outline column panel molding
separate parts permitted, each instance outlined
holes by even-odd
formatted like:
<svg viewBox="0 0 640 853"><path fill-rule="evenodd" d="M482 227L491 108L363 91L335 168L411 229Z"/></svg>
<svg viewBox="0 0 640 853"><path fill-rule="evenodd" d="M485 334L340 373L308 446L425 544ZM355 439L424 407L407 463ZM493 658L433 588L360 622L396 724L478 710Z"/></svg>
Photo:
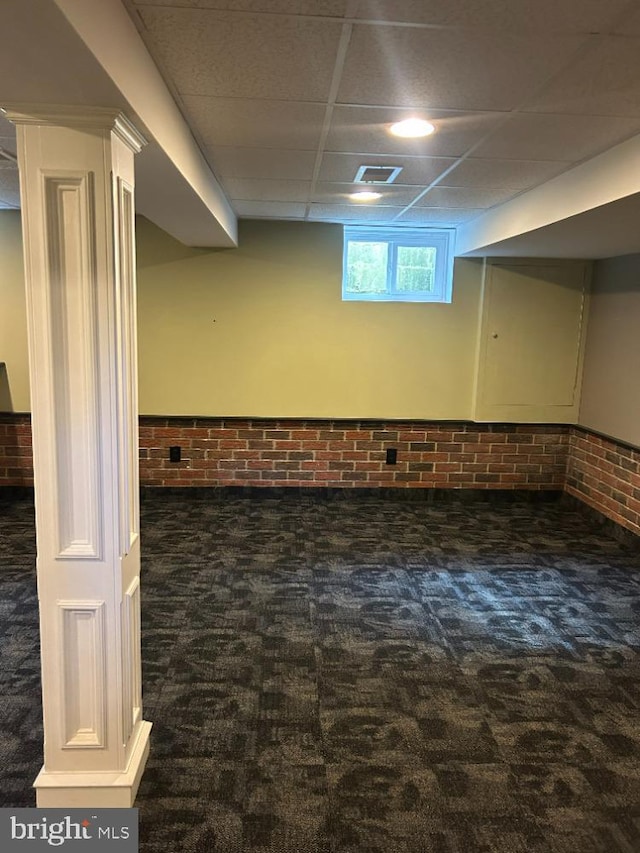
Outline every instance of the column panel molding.
<svg viewBox="0 0 640 853"><path fill-rule="evenodd" d="M121 495L120 506L120 525L121 549L123 554L129 553L139 534L139 475L138 468L139 462L137 416L137 350L132 344L136 339L135 248L133 188L119 176L116 183L116 200L120 233L118 242L120 283L118 293L117 308L119 317L118 356L120 364L119 371L118 415L121 469L119 478Z"/></svg>
<svg viewBox="0 0 640 853"><path fill-rule="evenodd" d="M142 696L140 650L136 640L140 633L140 588L139 579L135 578L123 597L122 608L123 642L123 685L124 689L123 714L123 743L126 745L134 730L142 718Z"/></svg>
<svg viewBox="0 0 640 853"><path fill-rule="evenodd" d="M55 492L53 504L57 537L58 557L102 560L104 553L100 480L101 465L100 416L97 394L98 373L95 318L95 298L96 282L94 241L95 225L95 193L91 173L83 172L75 173L46 171L42 174L47 236L47 285L49 301L49 333L53 394L55 400L54 437Z"/></svg>
<svg viewBox="0 0 640 853"><path fill-rule="evenodd" d="M105 601L62 601L58 604L61 621L61 665L60 698L62 729L61 741L64 749L83 748L104 748L106 744L105 718L106 714L106 643L104 613Z"/></svg>

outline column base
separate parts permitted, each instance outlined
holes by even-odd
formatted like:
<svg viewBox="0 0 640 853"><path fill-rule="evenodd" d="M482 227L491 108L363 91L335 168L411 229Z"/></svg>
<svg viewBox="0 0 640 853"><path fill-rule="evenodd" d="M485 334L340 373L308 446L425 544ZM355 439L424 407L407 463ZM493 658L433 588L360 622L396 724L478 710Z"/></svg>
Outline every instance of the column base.
<svg viewBox="0 0 640 853"><path fill-rule="evenodd" d="M84 807L107 808L129 808L133 806L149 752L149 737L152 726L150 722L143 721L140 725L139 734L127 770L121 773L49 772L43 766L34 783L36 790L36 806L40 808L67 808Z"/></svg>

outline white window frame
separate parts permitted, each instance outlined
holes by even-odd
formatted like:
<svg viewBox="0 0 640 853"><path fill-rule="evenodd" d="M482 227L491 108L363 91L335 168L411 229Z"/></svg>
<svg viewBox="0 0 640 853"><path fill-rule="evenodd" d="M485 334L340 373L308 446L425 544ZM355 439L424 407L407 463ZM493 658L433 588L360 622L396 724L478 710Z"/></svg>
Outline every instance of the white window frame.
<svg viewBox="0 0 640 853"><path fill-rule="evenodd" d="M424 228L344 226L342 297L343 301L422 302L450 303L452 298L453 267L455 231L451 229L440 229ZM384 293L356 293L346 291L348 247L351 241L360 242L387 243L387 285ZM397 253L399 247L415 247L436 248L436 260L433 291L419 291L409 292L396 290Z"/></svg>

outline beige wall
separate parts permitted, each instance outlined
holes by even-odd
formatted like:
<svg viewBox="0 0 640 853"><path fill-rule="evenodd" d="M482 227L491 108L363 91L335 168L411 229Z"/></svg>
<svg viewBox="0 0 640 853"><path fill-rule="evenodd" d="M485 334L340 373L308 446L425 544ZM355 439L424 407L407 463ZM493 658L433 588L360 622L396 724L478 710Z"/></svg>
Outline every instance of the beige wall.
<svg viewBox="0 0 640 853"><path fill-rule="evenodd" d="M5 362L7 370L0 372L0 410L23 412L30 411L26 317L20 211L0 211L0 362Z"/></svg>
<svg viewBox="0 0 640 853"><path fill-rule="evenodd" d="M587 332L580 416L580 424L618 439L640 446L640 255L632 255L596 262Z"/></svg>
<svg viewBox="0 0 640 853"><path fill-rule="evenodd" d="M341 302L342 228L327 224L242 222L238 250L189 250L145 220L138 222L140 393L140 411L149 414L390 418L470 418L481 285L481 261L460 259L456 265L452 305Z"/></svg>
<svg viewBox="0 0 640 853"><path fill-rule="evenodd" d="M482 295L482 260L456 260L452 305L341 302L342 228L331 224L241 222L240 249L193 249L184 246L141 217L137 223L138 250L140 406L141 414L180 415L430 419L472 419ZM26 332L19 213L0 210L0 361L6 361L13 411L29 410ZM513 359L507 354L503 369L511 371ZM545 328L541 328L539 346L545 350ZM3 379L0 373L0 407ZM529 411L524 419L536 419Z"/></svg>

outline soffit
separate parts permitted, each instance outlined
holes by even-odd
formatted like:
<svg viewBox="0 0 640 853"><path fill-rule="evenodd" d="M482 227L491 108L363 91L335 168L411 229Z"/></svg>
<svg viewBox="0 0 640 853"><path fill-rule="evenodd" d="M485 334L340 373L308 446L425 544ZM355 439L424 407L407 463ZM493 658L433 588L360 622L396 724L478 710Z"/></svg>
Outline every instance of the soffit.
<svg viewBox="0 0 640 853"><path fill-rule="evenodd" d="M105 0L90 4L77 0L2 0L3 48L0 52L0 107L18 105L25 111L55 105L70 107L106 107L123 112L149 141L136 159L136 208L183 242L207 245L235 245L236 218L201 151L120 0ZM6 148L16 152L15 130L4 121L0 134L7 142ZM7 199L7 189L0 201Z"/></svg>

